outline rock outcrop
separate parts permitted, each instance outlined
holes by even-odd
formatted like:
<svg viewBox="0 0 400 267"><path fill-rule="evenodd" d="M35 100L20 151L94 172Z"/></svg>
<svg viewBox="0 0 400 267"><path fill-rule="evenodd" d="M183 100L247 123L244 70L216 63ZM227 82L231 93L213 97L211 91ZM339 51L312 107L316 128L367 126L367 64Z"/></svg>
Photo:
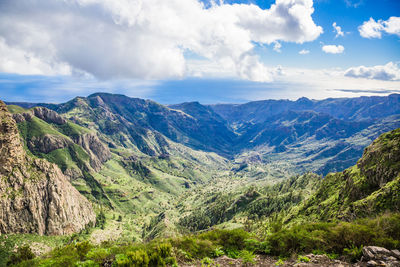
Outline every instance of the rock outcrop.
<svg viewBox="0 0 400 267"><path fill-rule="evenodd" d="M111 158L111 154L109 148L102 143L99 139L96 134L92 133L87 133L74 137L73 138L74 142L82 147L89 154L90 158L90 164L92 168L96 171L100 170L102 166L102 164Z"/></svg>
<svg viewBox="0 0 400 267"><path fill-rule="evenodd" d="M95 223L95 214L89 201L80 194L68 181L57 166L42 159L33 158L27 155L23 148L16 123L7 109L6 105L0 101L0 233L34 233L51 235L68 234L82 230L88 225Z"/></svg>
<svg viewBox="0 0 400 267"><path fill-rule="evenodd" d="M397 250L389 250L385 248L381 247L373 246L367 246L362 248L363 256L359 265L360 266L380 266L399 267L400 265L400 252Z"/></svg>
<svg viewBox="0 0 400 267"><path fill-rule="evenodd" d="M40 137L34 137L30 140L27 143L28 147L31 151L43 153L49 153L57 149L61 149L71 145L73 144L70 140L64 137L56 135L46 134Z"/></svg>

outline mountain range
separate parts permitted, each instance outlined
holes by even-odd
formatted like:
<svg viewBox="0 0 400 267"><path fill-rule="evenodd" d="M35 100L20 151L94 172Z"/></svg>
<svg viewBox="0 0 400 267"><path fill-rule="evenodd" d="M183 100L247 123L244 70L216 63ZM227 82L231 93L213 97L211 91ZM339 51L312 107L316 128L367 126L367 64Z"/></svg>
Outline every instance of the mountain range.
<svg viewBox="0 0 400 267"><path fill-rule="evenodd" d="M315 100L301 98L296 101L284 100L270 100L251 102L244 104L228 104L202 105L196 101L174 105L164 106L152 101L111 94L97 93L86 98L78 97L66 103L56 105L50 104L12 103L27 108L38 106L46 107L55 111L69 120L84 127L89 127L97 130L109 138L117 145L133 147L142 153L151 156L166 154L167 139L193 149L208 152L213 152L238 164L259 163L273 169L283 164L292 174L313 171L325 175L330 172L342 170L356 163L364 148L382 133L400 127L400 94L394 94L383 97L368 97Z"/></svg>

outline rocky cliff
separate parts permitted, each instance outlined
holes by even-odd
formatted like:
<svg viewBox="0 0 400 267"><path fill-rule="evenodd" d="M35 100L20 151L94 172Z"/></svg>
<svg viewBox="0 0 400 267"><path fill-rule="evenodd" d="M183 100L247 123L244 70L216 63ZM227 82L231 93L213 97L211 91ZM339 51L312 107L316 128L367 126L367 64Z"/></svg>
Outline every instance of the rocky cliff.
<svg viewBox="0 0 400 267"><path fill-rule="evenodd" d="M6 105L0 101L0 233L33 233L53 235L68 234L80 231L90 224L94 224L96 216L89 201L80 194L69 182L56 165L44 160L31 157L25 154L16 123L7 109ZM43 112L39 115L45 116Z"/></svg>

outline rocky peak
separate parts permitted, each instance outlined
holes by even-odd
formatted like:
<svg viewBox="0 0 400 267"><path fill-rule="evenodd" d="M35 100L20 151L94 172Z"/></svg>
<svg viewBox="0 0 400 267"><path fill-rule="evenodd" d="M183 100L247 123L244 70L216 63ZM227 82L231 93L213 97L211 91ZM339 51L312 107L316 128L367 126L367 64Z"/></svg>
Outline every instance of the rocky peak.
<svg viewBox="0 0 400 267"><path fill-rule="evenodd" d="M69 182L58 167L45 160L32 158L25 154L16 123L7 109L6 105L0 101L0 233L33 233L54 235L59 234L68 234L80 231L90 224L94 224L96 216L89 201L80 194Z"/></svg>
<svg viewBox="0 0 400 267"><path fill-rule="evenodd" d="M8 111L7 106L0 99L0 175L7 175L13 170L14 166L22 163L24 159L25 152L24 152L20 137L16 124L11 115Z"/></svg>
<svg viewBox="0 0 400 267"><path fill-rule="evenodd" d="M56 112L52 110L48 109L44 107L35 107L33 110L34 115L39 118L49 123L53 123L61 125L66 123L67 121Z"/></svg>

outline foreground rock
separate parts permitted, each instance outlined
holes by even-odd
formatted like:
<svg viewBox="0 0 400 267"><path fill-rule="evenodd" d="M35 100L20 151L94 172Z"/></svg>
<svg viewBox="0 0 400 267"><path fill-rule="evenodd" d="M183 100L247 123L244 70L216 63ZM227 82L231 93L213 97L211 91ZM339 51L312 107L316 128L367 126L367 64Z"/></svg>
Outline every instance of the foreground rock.
<svg viewBox="0 0 400 267"><path fill-rule="evenodd" d="M16 123L7 109L6 105L0 100L0 233L33 233L53 235L68 234L82 230L88 225L95 223L95 214L89 201L80 194L68 181L57 166L44 160L30 157L24 151Z"/></svg>
<svg viewBox="0 0 400 267"><path fill-rule="evenodd" d="M400 251L398 250L389 250L385 248L381 247L373 246L367 246L362 249L363 255L361 261L358 266L372 266L370 267L377 266L381 266L396 267L400 266Z"/></svg>

